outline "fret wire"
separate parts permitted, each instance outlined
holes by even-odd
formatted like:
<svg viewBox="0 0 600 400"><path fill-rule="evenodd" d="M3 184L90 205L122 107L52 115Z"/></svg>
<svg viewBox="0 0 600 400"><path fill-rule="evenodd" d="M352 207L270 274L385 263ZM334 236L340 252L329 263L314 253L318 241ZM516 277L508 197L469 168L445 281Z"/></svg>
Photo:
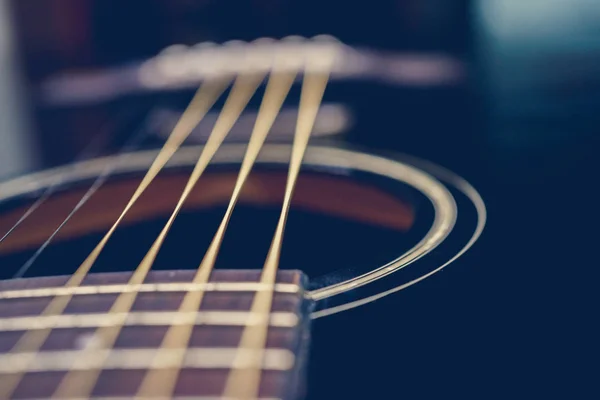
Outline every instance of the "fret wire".
<svg viewBox="0 0 600 400"><path fill-rule="evenodd" d="M151 369L157 368L164 369L181 367L203 369L229 369L243 365L245 359L249 359L257 356L264 360L259 368L263 370L286 371L293 368L295 357L294 353L290 350L278 348L271 348L257 351L258 355L251 354L251 350L241 351L236 347L225 348L199 347L193 348L181 347L172 349L173 353L160 351L160 348L112 349L110 348L90 349L84 358L79 350L69 350L19 353L0 355L0 374L7 374L37 372L66 371L80 373L94 372L98 370L128 370ZM174 353L184 353L184 358L173 357ZM239 353L243 354L243 358L239 358ZM30 363L29 359L33 359L34 363ZM76 395L85 396L90 393ZM61 397L70 398L75 396Z"/></svg>
<svg viewBox="0 0 600 400"><path fill-rule="evenodd" d="M332 60L325 57L325 59L308 59L303 82L298 116L286 186L284 199L278 224L266 259L261 278L261 283L271 284L275 282L279 261L284 230L295 185L318 110L328 81ZM251 310L263 316L261 323L246 327L243 332L236 359L236 365L244 365L239 368L233 368L228 377L223 394L227 397L250 400L258 397L261 379L261 358L257 351L265 348L269 324L268 317L271 311L273 296L273 290L265 290L256 293ZM242 352L248 349L253 350L253 357L248 357Z"/></svg>
<svg viewBox="0 0 600 400"><path fill-rule="evenodd" d="M193 281L197 283L207 283L215 263L219 248L235 205L240 195L244 184L252 168L279 111L292 85L297 72L279 72L279 65L276 59L265 92L238 176L228 207L219 227L198 269ZM145 376L138 390L136 398L152 395L159 395L165 397L170 397L174 390L179 374L180 368L176 366L166 369L155 366ZM160 346L161 352L156 354L170 354L182 362L185 356L185 350L175 351L178 346L185 348L189 342L193 328L192 324L177 326L171 326L167 332ZM188 292L182 302L178 312L189 312L199 310L203 297L203 292Z"/></svg>
<svg viewBox="0 0 600 400"><path fill-rule="evenodd" d="M107 242L125 215L180 146L198 123L213 105L216 100L229 84L230 78L206 82L202 85L182 115L173 132L160 151L140 184L117 220L96 247L70 278L65 286L79 286ZM26 350L38 350L43 344L51 332L51 328L28 332L23 335L11 350L11 352L20 352ZM10 398L22 378L22 373L0 377L0 398ZM42 315L50 315L61 314L67 306L70 300L70 296L55 297L42 312Z"/></svg>
<svg viewBox="0 0 600 400"><path fill-rule="evenodd" d="M135 270L128 283L135 285L143 283L171 226L193 188L242 112L264 78L262 74L240 75L236 80L207 142L202 151L178 202L169 219L152 246ZM77 371L70 372L62 379L53 396L55 398L71 397L75 395L89 395L94 387L102 369L86 371L83 375ZM123 315L129 313L137 297L137 292L120 293L109 312ZM123 326L123 322L107 327L100 328L97 334L101 339L104 347L111 348L116 341ZM82 360L88 356L82 355Z"/></svg>
<svg viewBox="0 0 600 400"><path fill-rule="evenodd" d="M183 282L175 282L171 283L144 283L135 285L123 284L99 285L88 285L69 287L57 287L0 291L0 300L7 299L30 298L65 296L74 296L104 294L116 294L128 292L142 292L146 293L161 292L186 292L193 291L216 292L250 292L263 290L270 286L257 282L211 282L205 283ZM295 284L283 283L276 283L273 289L277 292L284 293L297 293L301 291L301 287Z"/></svg>
<svg viewBox="0 0 600 400"><path fill-rule="evenodd" d="M127 326L170 326L191 324L196 325L229 326L244 326L259 323L262 319L261 315L247 311L196 311L192 312L170 311L162 311L160 312L136 312L107 314L103 313L68 314L41 316L29 316L0 318L0 332L22 331L48 329L93 328L108 327L119 324ZM286 312L273 312L270 317L270 324L275 327L293 327L297 325L298 319L294 313Z"/></svg>

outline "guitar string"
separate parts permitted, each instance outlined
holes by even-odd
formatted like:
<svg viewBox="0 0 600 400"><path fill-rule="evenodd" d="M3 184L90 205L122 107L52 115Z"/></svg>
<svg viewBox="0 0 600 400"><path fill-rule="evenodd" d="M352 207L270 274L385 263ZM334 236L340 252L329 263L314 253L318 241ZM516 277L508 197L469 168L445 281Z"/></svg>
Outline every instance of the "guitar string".
<svg viewBox="0 0 600 400"><path fill-rule="evenodd" d="M150 249L135 270L128 283L130 285L138 285L143 283L172 224L190 193L229 132L264 78L264 74L241 75L235 82L219 116L191 174L179 200L170 217ZM98 329L94 335L100 346L105 349L111 349L116 342L139 292L127 292L119 295L113 304L108 314L121 316L118 322L109 326ZM52 398L64 398L76 396L88 396L92 391L103 368L97 368L80 371L71 370L61 381L54 393ZM85 363L87 358L92 357L98 349L90 347L87 353L83 352L80 363Z"/></svg>
<svg viewBox="0 0 600 400"><path fill-rule="evenodd" d="M71 277L65 286L70 287L80 285L108 240L128 211L180 146L211 107L230 82L229 77L212 81L208 81L199 88L167 140L160 151L133 195L117 220L101 241ZM18 352L30 352L31 356L24 361L29 364L35 359L34 355L41 347L53 329L49 327L41 330L25 332L11 349L9 353ZM22 379L24 373L0 376L0 398L9 398L12 394ZM67 295L54 297L39 315L55 315L63 313L70 301L72 296Z"/></svg>
<svg viewBox="0 0 600 400"><path fill-rule="evenodd" d="M317 100L312 109L309 108L309 114L312 114L312 120L308 126L302 126L303 118L307 113L306 98L306 86L303 87L302 103L301 108L304 112L302 118L299 112L299 119L297 131L305 130L305 134L297 134L293 148L292 157L292 161L290 167L290 174L288 177L288 182L286 188L286 193L284 201L284 205L276 233L271 247L269 253L265 267L266 271L263 272L263 277L269 275L267 271L272 271L271 276L274 284L274 277L276 272L286 218L290 203L294 185L298 175L300 166L303 156L314 121L328 77L328 74L321 74L320 78L322 88L317 95ZM172 218L157 240L158 245L152 247L136 271L145 264L148 270L151 265L166 234L172 221ZM206 255L208 260L212 259L211 264L214 264L219 244L221 240L235 201L235 200L231 202L230 207L222 225L223 229L220 229L215 237L216 246L211 246L215 251ZM231 199L236 199L240 192L244 181L249 172L263 143L256 147L256 154L252 155L253 160L248 165L245 171L239 172L243 179L240 179L241 184L237 188L237 196ZM185 190L181 200L173 215L173 218L180 208L187 195L199 177L201 171L197 177ZM289 84L287 89L281 99L282 103L289 90L293 81L295 74L283 74L288 76ZM262 303L269 305L266 310L267 318L270 310L270 300ZM272 114L274 119L281 105L281 103L276 111ZM265 137L269 130L272 120L269 125L265 130ZM272 298L272 290L265 293L269 293ZM252 150L250 144L248 154ZM207 281L210 270L205 278ZM307 82L312 79L308 76ZM258 307L258 309L263 309L266 307ZM199 272L206 269L200 268ZM56 392L60 394L60 389ZM315 112L310 113L310 110ZM265 142L263 137L262 142ZM181 344L181 341L176 342ZM265 101L267 99L265 94Z"/></svg>
<svg viewBox="0 0 600 400"><path fill-rule="evenodd" d="M261 283L268 285L269 289L257 291L250 312L261 316L260 323L248 325L244 328L232 369L228 376L223 393L225 398L246 399L253 399L258 398L261 382L263 353L266 347L267 338L273 298L273 290L276 280L284 232L291 201L301 165L329 77L330 60L323 59L319 60L308 60L306 67L302 89L299 109L283 203L277 227L269 250L266 259L261 277Z"/></svg>
<svg viewBox="0 0 600 400"><path fill-rule="evenodd" d="M0 239L0 244L8 237L34 212L63 184L63 175L60 175L53 183L48 186L36 200L23 214ZM103 137L103 134L97 134L92 139L78 155L74 158L73 163L86 160L98 154L97 150ZM102 132L108 129L115 130L110 123L112 119L107 118L107 120L100 130ZM124 125L126 124L121 124L123 119L118 117L119 125ZM135 114L131 112L127 112L127 116Z"/></svg>
<svg viewBox="0 0 600 400"><path fill-rule="evenodd" d="M154 179L191 133L231 82L231 78L220 78L213 81L208 81L199 88L196 94L184 111L168 139L127 204L117 219L107 233L84 261L71 279L74 281L81 280L89 270L120 223L124 218L127 213L150 185Z"/></svg>
<svg viewBox="0 0 600 400"><path fill-rule="evenodd" d="M275 61L255 123L226 212L214 237L198 268L193 280L193 284L204 284L208 281L215 264L219 249L234 208L240 196L243 186L246 181L271 128L290 90L296 76L297 72L280 71L278 61ZM171 325L164 337L154 359L154 368L150 368L138 389L136 398L143 398L149 396L156 396L170 398L173 394L195 324L191 320L189 324ZM196 312L200 309L204 294L203 290L194 292L187 292L177 312L182 313ZM174 361L174 367L160 369L156 367L160 360L167 356Z"/></svg>
<svg viewBox="0 0 600 400"><path fill-rule="evenodd" d="M288 177L288 181L286 185L286 191L284 203L273 241L269 250L262 277L261 278L261 283L265 282L263 277L267 274L268 270L272 270L272 285L275 281L275 276L278 266L278 262L283 238L283 234L292 194L297 177L304 152L310 133L311 128L309 128L306 137L306 142L299 144L297 143L300 129L297 125L297 131L293 147L292 160L290 163L290 171ZM202 173L200 172L194 182L190 185L191 177L184 191L185 194L181 197L177 207L168 223L155 243L142 262L147 264L149 269L169 229L169 228L175 217L192 188ZM260 310L264 310L264 312L258 312L262 315L265 315L264 321L268 321L268 317L271 306L272 296L273 295L272 291L267 291L262 303L264 307L256 307ZM257 330L254 335L248 335L255 337L262 337L266 339L268 324L256 326L252 328ZM257 299L263 292L259 292L253 304L253 309L258 304L262 302ZM321 97L327 81L327 75L320 77L325 79L322 86ZM300 124L300 119L305 117L305 116L300 109L298 116L299 119L298 124ZM251 328L248 326L244 332L244 337L246 336L246 332L250 332ZM314 112L318 111L320 101L320 97L319 99ZM235 385L239 387L247 387L243 384L236 383ZM237 349L247 349L249 346L241 346ZM265 345L259 346L255 348L260 351ZM258 385L261 383L257 380L251 381ZM76 206L72 213L76 212L79 206ZM261 340L255 341L255 344L261 342ZM257 366L255 369L260 372ZM294 160L294 155L296 155L296 160ZM297 170L293 174L293 169ZM147 394L150 396L153 394L149 393ZM400 290L398 287L395 291ZM293 167L297 164L297 168ZM303 90L303 97L304 95L304 88ZM292 178L291 178L294 174L296 175ZM216 259L216 252L214 256ZM162 346L160 350L163 350ZM258 387L256 389L258 392Z"/></svg>
<svg viewBox="0 0 600 400"><path fill-rule="evenodd" d="M82 207L83 207L93 195L107 180L123 158L130 150L135 149L137 145L141 142L146 135L148 126L148 120L145 124L143 121L141 126L134 130L134 134L128 139L118 152L118 156L113 163L107 165L94 181L75 206L59 225L45 241L36 251L19 269L13 276L14 279L23 277L59 232L78 211ZM45 193L52 193L48 191ZM151 110L149 114L153 112Z"/></svg>

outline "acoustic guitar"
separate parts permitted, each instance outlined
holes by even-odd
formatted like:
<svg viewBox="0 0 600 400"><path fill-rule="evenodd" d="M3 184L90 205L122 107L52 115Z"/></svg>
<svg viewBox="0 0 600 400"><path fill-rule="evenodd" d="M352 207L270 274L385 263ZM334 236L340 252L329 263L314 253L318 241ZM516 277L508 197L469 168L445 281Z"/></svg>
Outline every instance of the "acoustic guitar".
<svg viewBox="0 0 600 400"><path fill-rule="evenodd" d="M400 84L428 84L452 79L461 73L456 65L444 59L409 57L348 46L326 35L172 47L144 62L99 72L56 78L45 87L46 98L56 103L107 101L123 97L148 99L157 93L187 97L184 110L144 108L144 118L132 125L118 152L102 157L83 157L70 164L0 183L0 399L296 399L305 397L312 321L363 306L409 287L444 269L471 248L481 234L486 220L485 204L471 184L445 168L407 155L387 154L348 145L341 132L364 119L356 102L379 104Z"/></svg>

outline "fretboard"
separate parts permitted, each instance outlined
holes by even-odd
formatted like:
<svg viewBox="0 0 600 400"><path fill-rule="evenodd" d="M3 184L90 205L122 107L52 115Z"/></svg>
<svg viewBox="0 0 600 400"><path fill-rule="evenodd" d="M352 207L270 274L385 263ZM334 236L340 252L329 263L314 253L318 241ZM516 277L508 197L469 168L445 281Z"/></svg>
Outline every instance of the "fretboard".
<svg viewBox="0 0 600 400"><path fill-rule="evenodd" d="M0 282L0 385L8 378L19 377L19 382L11 397L17 399L41 399L50 397L70 370L99 370L98 376L90 396L83 398L123 399L134 397L146 373L153 368L173 368L172 361L168 356L156 357L167 331L171 325L192 323L194 327L182 362L172 398L217 399L221 397L229 374L233 367L242 333L247 325L255 323L257 316L249 312L256 291L262 288L258 282L261 271L216 270L208 285L191 284L194 271L159 271L150 273L143 285L126 285L130 273L90 274L81 286L65 287L68 277L34 278ZM279 271L263 359L260 392L260 399L295 399L301 396L306 350L308 345L309 303L304 296L305 277L298 271ZM50 330L38 351L32 352L15 351L14 346L24 334ZM184 314L177 311L186 292L204 290L204 299L198 312ZM120 294L129 291L138 292L134 305L126 316L108 312ZM113 346L104 349L96 334L99 328L122 323L122 328ZM73 296L61 315L42 315L44 309L55 296ZM84 353L87 357L83 363L80 359Z"/></svg>

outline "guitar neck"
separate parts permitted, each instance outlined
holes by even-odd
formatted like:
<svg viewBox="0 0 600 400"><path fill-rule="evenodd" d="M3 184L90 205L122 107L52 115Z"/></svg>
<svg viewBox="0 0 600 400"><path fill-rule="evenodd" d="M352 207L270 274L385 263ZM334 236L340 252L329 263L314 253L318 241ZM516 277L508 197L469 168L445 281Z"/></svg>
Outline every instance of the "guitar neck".
<svg viewBox="0 0 600 400"><path fill-rule="evenodd" d="M97 371L97 379L88 398L129 398L136 395L141 382L150 369L174 368L169 357L156 357L169 327L179 324L193 324L191 335L185 347L185 356L179 366L180 370L171 398L217 398L221 396L240 349L239 342L245 327L256 322L258 316L249 313L255 293L262 287L258 284L261 270L216 270L208 284L201 285L191 283L195 271L157 271L150 273L143 285L127 285L130 273L90 274L80 286L66 287L67 277L34 278L0 282L0 385L19 378L11 398L33 399L50 397L67 374L75 370ZM303 389L303 374L308 343L310 303L304 298L305 276L296 271L279 271L275 287L272 308L263 360L259 394L264 399L295 399L301 397ZM190 315L177 312L185 294L197 290L204 291L204 298L199 311ZM35 335L41 332L49 332L36 354L19 352L16 345L24 335ZM136 292L137 296L130 312L124 316L109 312L119 295L127 291ZM113 347L104 350L101 343L97 343L99 328L123 324ZM71 297L65 310L59 315L45 315L44 309L56 296ZM82 354L87 355L86 363L81 361ZM82 349L93 349L90 353L82 353Z"/></svg>

